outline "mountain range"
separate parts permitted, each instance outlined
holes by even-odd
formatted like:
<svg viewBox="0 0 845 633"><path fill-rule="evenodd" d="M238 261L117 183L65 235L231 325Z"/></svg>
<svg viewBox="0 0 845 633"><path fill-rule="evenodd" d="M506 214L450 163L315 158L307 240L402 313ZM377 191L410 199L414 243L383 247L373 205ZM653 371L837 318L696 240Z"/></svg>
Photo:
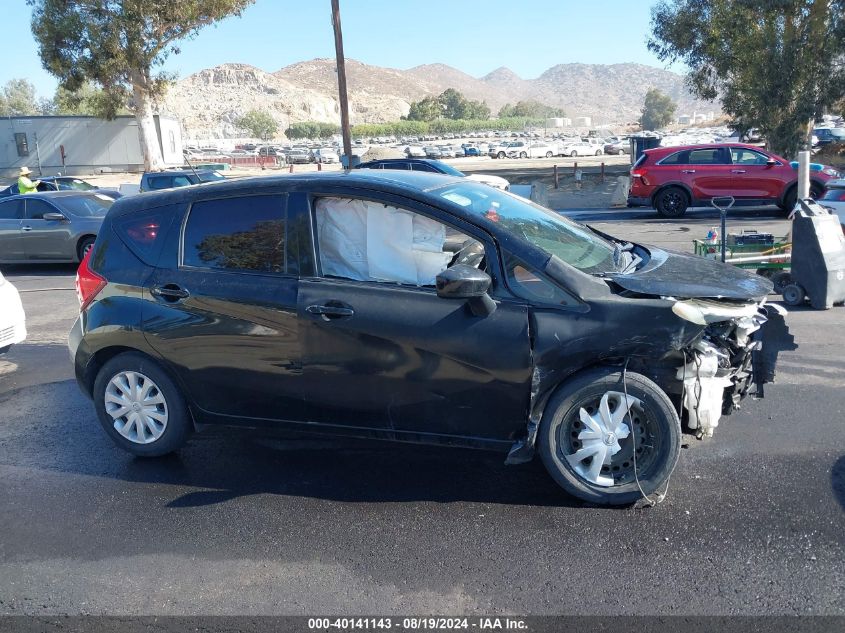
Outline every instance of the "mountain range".
<svg viewBox="0 0 845 633"><path fill-rule="evenodd" d="M346 65L351 123L392 122L407 114L410 102L454 88L470 99L485 101L495 115L504 104L532 100L564 109L567 117L591 116L593 125L629 123L638 119L646 91L656 87L678 103L677 114L720 111L718 104L695 99L687 90L682 76L671 71L635 63L605 65L573 63L552 66L535 79L524 79L504 66L478 78L445 64L426 64L404 70L375 66L348 59ZM160 107L161 112L181 118L188 138L222 138L242 136L234 122L245 112L255 109L268 111L285 129L290 123L304 121L339 122L335 59L316 59L293 64L271 73L246 64L230 63L203 70L181 79L172 86Z"/></svg>

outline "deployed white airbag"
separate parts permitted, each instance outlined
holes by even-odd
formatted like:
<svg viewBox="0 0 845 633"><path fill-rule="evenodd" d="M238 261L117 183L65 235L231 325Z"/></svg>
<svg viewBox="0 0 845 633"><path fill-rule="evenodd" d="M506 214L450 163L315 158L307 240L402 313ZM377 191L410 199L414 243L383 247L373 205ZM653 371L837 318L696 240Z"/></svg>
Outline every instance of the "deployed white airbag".
<svg viewBox="0 0 845 633"><path fill-rule="evenodd" d="M316 214L322 274L360 280L371 280L416 285L434 285L436 275L446 268L453 254L443 252L446 234L444 224L412 212L370 201L339 198L323 198L317 201Z"/></svg>

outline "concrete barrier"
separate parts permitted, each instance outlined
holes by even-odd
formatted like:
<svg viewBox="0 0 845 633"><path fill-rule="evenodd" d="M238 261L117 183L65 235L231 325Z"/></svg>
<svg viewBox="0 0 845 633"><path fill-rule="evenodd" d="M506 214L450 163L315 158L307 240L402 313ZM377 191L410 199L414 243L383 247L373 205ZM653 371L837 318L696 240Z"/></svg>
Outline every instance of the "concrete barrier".
<svg viewBox="0 0 845 633"><path fill-rule="evenodd" d="M617 178L617 184L611 200L611 207L627 207L627 199L630 186L630 178L625 176L621 176Z"/></svg>

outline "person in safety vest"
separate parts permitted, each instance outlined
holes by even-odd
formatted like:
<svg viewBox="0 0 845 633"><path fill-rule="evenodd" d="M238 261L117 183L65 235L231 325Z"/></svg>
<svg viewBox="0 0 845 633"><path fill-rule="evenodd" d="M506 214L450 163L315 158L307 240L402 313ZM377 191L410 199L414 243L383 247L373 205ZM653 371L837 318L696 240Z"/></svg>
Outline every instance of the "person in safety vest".
<svg viewBox="0 0 845 633"><path fill-rule="evenodd" d="M31 172L27 165L20 168L20 175L18 181L18 189L20 194L25 194L37 192L37 187L40 185L41 181L31 181L28 176Z"/></svg>

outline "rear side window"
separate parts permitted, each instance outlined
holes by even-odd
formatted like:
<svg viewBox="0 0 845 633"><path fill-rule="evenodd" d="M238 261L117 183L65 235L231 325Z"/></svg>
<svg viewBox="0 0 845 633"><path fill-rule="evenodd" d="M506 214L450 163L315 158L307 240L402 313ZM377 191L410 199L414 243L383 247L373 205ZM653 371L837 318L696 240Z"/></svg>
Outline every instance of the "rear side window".
<svg viewBox="0 0 845 633"><path fill-rule="evenodd" d="M277 195L256 195L199 202L193 204L184 230L182 264L191 267L262 273L286 273L285 263L286 241L285 218L285 197Z"/></svg>
<svg viewBox="0 0 845 633"><path fill-rule="evenodd" d="M690 150L689 154L689 159L688 163L694 165L719 165L728 163L724 151L720 148L709 148L705 149Z"/></svg>
<svg viewBox="0 0 845 633"><path fill-rule="evenodd" d="M172 185L172 176L152 176L148 178L148 190L158 190L170 188Z"/></svg>
<svg viewBox="0 0 845 633"><path fill-rule="evenodd" d="M179 216L182 205L169 205L150 210L142 214L134 214L119 218L115 221L114 230L120 238L138 258L148 265L155 265L157 261L167 233L174 218Z"/></svg>
<svg viewBox="0 0 845 633"><path fill-rule="evenodd" d="M660 161L660 165L670 165L687 164L688 162L689 152L685 151L677 152L668 156Z"/></svg>

